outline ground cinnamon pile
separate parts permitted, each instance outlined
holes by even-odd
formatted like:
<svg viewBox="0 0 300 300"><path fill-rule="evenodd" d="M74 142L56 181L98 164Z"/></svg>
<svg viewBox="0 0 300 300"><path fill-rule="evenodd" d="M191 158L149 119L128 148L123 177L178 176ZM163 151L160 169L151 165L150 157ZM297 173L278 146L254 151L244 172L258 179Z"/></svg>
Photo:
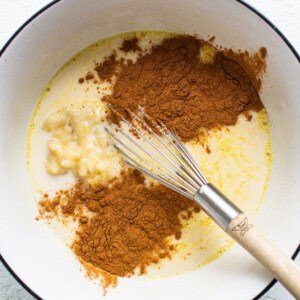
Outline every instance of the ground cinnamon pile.
<svg viewBox="0 0 300 300"><path fill-rule="evenodd" d="M141 105L151 117L162 122L169 128L176 132L184 142L197 138L200 129L205 128L209 129L224 125L234 125L241 113L251 110L259 111L263 107L258 94L259 82L256 71L251 72L251 66L246 64L247 59L241 59L242 55L227 51L227 55L217 50L213 63L201 63L199 57L200 51L204 43L195 37L189 36L180 36L166 39L159 45L153 47L152 52L139 57L135 63L131 61L125 64L120 61L120 68L117 73L112 95L103 99L111 104L123 115L128 110L135 112ZM256 60L264 66L265 51L260 51ZM129 52L131 43L126 40L122 46ZM239 57L247 68L247 73L237 61ZM100 65L111 64L111 56ZM132 40L132 50L136 50L136 40ZM252 78L248 77L250 72ZM254 66L258 71L258 66Z"/></svg>
<svg viewBox="0 0 300 300"><path fill-rule="evenodd" d="M187 219L191 217L194 212L199 212L199 208L192 201L161 185L145 186L143 175L136 171L123 172L120 179L116 179L110 188L105 186L92 187L84 182L78 182L72 189L60 191L52 200L46 199L40 203L42 216L68 216L80 222L72 247L77 256L83 261L117 276L130 276L136 271L140 274L145 273L147 266L158 262L161 258L170 257L175 248L167 241L171 236L178 240L181 236L182 228L180 217Z"/></svg>

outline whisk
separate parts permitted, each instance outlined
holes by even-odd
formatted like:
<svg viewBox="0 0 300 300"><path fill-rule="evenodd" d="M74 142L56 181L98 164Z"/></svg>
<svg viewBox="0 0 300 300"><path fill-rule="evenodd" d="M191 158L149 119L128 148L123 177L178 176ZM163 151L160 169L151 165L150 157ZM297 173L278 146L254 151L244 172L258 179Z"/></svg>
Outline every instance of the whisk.
<svg viewBox="0 0 300 300"><path fill-rule="evenodd" d="M300 268L294 261L284 254L270 241L250 223L245 213L241 210L217 189L213 184L209 183L205 176L193 158L179 138L161 122L154 122L140 107L138 115L129 111L130 121L129 121L118 113L110 106L112 113L118 115L125 124L126 127L122 128L112 123L108 124L105 129L114 141L114 147L123 154L126 164L152 178L171 189L195 201L208 216L212 219L229 235L243 247L264 266L298 299L300 299Z"/></svg>

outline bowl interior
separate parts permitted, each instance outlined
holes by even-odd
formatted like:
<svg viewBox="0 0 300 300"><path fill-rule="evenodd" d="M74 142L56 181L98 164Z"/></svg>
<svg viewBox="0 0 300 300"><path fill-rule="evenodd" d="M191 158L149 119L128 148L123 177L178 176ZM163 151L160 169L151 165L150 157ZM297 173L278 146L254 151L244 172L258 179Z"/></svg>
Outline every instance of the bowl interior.
<svg viewBox="0 0 300 300"><path fill-rule="evenodd" d="M237 1L181 0L152 1L140 0L82 1L58 1L29 23L17 36L4 52L0 60L1 111L0 126L2 141L0 145L0 154L2 158L0 177L1 192L0 209L0 251L6 261L15 272L34 292L46 299L81 299L85 298L94 299L101 297L101 289L85 279L73 254L53 234L46 225L35 221L37 208L30 192L26 171L26 138L28 123L37 100L45 85L63 63L73 55L93 42L118 33L136 30L159 30L183 33L196 34L203 38L215 35L217 44L235 49L245 49L254 51L264 45L268 50L267 65L267 73L264 79L261 97L267 109L271 122L274 158L270 181L264 202L255 220L257 224L282 249L292 256L299 242L300 202L296 198L300 175L300 160L298 132L300 125L300 91L297 85L300 71L297 59L289 48L274 30L257 15ZM189 297L191 299L205 298L218 299L249 299L258 294L271 280L271 276L236 245L232 250L216 261L193 272L179 276L157 280L141 278L126 279L121 282L117 289L111 290L105 298L110 299L130 298L157 299Z"/></svg>

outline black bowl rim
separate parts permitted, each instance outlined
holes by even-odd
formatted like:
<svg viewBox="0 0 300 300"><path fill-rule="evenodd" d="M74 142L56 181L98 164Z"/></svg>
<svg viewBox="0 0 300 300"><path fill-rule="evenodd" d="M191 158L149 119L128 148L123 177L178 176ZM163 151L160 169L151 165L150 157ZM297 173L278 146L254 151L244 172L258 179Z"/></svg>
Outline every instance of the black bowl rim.
<svg viewBox="0 0 300 300"><path fill-rule="evenodd" d="M280 37L290 49L298 61L300 63L300 57L296 50L289 41L279 29L268 19L261 13L252 6L242 0L234 0L236 1L250 10L258 16L270 26ZM18 29L10 38L5 44L0 51L0 59L5 51L21 31L35 19L40 15L51 7L63 0L54 0L45 6L39 10L33 15L22 25ZM9 272L21 286L35 298L39 300L43 299L36 293L21 279L18 276L9 265L5 260L3 256L0 253L0 260ZM257 300L261 298L265 293L271 289L271 287L278 281L274 278L257 296L252 299ZM295 259L300 251L300 243L292 256L292 259Z"/></svg>

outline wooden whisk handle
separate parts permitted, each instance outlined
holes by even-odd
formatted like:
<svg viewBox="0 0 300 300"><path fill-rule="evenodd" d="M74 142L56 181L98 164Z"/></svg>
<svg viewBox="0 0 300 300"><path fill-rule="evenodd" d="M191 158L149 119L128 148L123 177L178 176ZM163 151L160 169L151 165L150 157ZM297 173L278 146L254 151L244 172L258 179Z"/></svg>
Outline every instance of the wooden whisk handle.
<svg viewBox="0 0 300 300"><path fill-rule="evenodd" d="M296 298L300 300L300 268L293 260L283 253L270 241L251 224L249 223L246 215L232 202L213 185L211 184L206 184L200 188L194 196L194 199L209 216L228 234L272 273L276 279L282 283Z"/></svg>
<svg viewBox="0 0 300 300"><path fill-rule="evenodd" d="M247 216L243 213L232 220L225 231L245 249L272 273L276 279L282 283L296 299L300 299L300 266L296 264L293 260L283 253L266 237L249 222Z"/></svg>

